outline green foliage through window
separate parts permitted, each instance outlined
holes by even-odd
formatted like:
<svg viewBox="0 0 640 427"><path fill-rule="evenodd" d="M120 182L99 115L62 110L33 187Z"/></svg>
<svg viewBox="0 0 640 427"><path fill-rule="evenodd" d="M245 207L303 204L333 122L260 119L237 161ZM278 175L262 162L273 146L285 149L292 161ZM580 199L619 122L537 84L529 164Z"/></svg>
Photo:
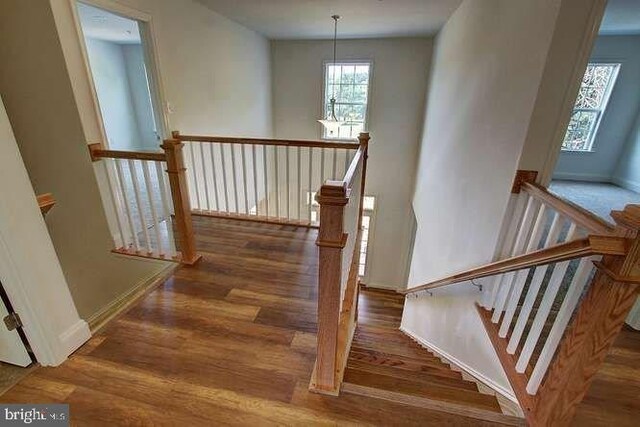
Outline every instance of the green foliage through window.
<svg viewBox="0 0 640 427"><path fill-rule="evenodd" d="M330 101L334 96L336 100L335 113L338 121L345 123L338 129L338 135L327 135L325 128L323 137L337 139L354 139L365 129L370 78L370 63L337 63L336 65L326 64L324 79L325 84L324 97L324 118L331 119L331 105Z"/></svg>

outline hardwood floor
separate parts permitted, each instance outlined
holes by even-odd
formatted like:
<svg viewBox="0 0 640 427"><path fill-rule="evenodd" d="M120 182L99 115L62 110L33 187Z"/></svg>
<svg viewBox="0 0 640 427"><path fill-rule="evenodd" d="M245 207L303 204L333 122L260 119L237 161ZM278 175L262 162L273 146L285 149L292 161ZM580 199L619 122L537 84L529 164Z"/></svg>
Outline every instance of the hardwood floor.
<svg viewBox="0 0 640 427"><path fill-rule="evenodd" d="M315 243L317 231L305 228L206 218L194 218L198 249L205 256L196 267L179 269L171 278L95 336L62 365L55 368L38 368L0 398L3 403L69 403L74 425L373 425L495 425L490 422L430 409L418 408L387 400L345 393L338 398L309 393L307 389L315 357L317 250ZM396 352L404 337L394 329L400 323L401 303L377 292L363 292L359 307L359 325L353 352L361 354L349 361L350 380L355 372L362 378L373 368L380 378L389 373L384 367L370 367L371 352ZM613 405L613 413L622 407L627 415L637 406L637 392L630 377L636 375L640 343L635 337L615 349L605 371L594 383L596 394L590 393L578 415L583 426L610 412L597 412L602 405ZM460 380L459 375L438 364L436 359L423 352L416 363L417 348L402 344L401 353L393 357L425 371L419 375L406 374L409 384L429 382L430 393L454 385L471 392L474 386ZM374 336L386 329L384 342L377 341Z"/></svg>
<svg viewBox="0 0 640 427"><path fill-rule="evenodd" d="M174 276L95 336L62 365L55 368L39 368L0 398L1 402L64 402L70 404L72 423L76 425L307 425L313 424L404 425L484 425L473 419L372 398L345 394L338 398L308 393L308 386L315 358L317 250L315 243L317 231L306 228L194 217L198 248L204 258L195 268L180 268ZM364 302L361 306L361 316L374 322L389 315L383 310L369 310ZM395 308L391 316L398 318L400 312Z"/></svg>

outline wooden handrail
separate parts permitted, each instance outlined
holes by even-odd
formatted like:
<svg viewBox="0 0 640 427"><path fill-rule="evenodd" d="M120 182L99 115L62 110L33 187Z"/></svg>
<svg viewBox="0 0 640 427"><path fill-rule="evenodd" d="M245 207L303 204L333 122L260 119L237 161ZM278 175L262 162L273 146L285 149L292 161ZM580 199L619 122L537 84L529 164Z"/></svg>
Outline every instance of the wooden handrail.
<svg viewBox="0 0 640 427"><path fill-rule="evenodd" d="M520 187L532 197L549 206L569 218L578 225L586 229L591 233L600 234L613 234L616 228L610 223L575 204L558 196L551 193L545 188L535 183L526 182Z"/></svg>
<svg viewBox="0 0 640 427"><path fill-rule="evenodd" d="M42 214L44 216L51 210L56 203L56 201L51 193L45 193L37 196L37 201Z"/></svg>
<svg viewBox="0 0 640 427"><path fill-rule="evenodd" d="M520 270L536 266L549 264L593 255L615 255L622 256L626 255L630 243L626 237L594 235L586 238L556 245L530 253L514 257L488 264L451 275L402 292L405 295L461 282Z"/></svg>
<svg viewBox="0 0 640 427"><path fill-rule="evenodd" d="M172 138L185 142L196 142L223 143L253 145L282 146L321 148L359 149L360 144L355 142L321 141L317 140L294 140L278 139L256 138L243 138L229 137L211 136L189 135L184 135L174 132Z"/></svg>
<svg viewBox="0 0 640 427"><path fill-rule="evenodd" d="M355 176L362 157L365 155L365 148L361 146L358 150L354 156L351 163L348 168L342 181L346 188L351 188Z"/></svg>
<svg viewBox="0 0 640 427"><path fill-rule="evenodd" d="M99 142L94 144L89 144L89 149L92 161L95 162L103 158L120 159L125 159L140 160L166 162L167 158L165 152L141 151L108 150L102 148L104 147Z"/></svg>

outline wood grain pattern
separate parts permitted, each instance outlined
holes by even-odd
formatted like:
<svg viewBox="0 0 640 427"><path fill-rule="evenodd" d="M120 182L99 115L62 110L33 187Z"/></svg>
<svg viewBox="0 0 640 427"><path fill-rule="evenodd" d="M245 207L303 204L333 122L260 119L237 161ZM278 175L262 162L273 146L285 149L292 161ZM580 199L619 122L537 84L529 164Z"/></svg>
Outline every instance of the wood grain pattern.
<svg viewBox="0 0 640 427"><path fill-rule="evenodd" d="M420 286L401 292L406 295L455 283L516 271L535 266L555 263L582 257L600 254L615 255L625 255L629 249L630 241L624 236L590 236L589 237L560 244L529 253L506 259L451 275Z"/></svg>
<svg viewBox="0 0 640 427"><path fill-rule="evenodd" d="M487 426L493 423L441 410L442 405L427 409L370 397L344 394L338 398L311 393L307 390L315 357L318 249L315 243L317 231L302 227L253 223L224 219L195 217L194 228L198 249L203 255L202 261L193 267L182 266L173 276L97 334L67 361L57 368L39 368L0 398L2 402L70 403L72 425L357 425L446 425ZM388 348L403 337L397 329L402 313L402 298L386 292L360 292L358 343L362 355L376 341ZM403 373L421 368L419 381L426 382L428 374L434 380L430 390L455 385L460 375L442 365L428 369L406 355ZM436 365L437 359L426 353L426 363ZM212 243L212 237L227 236Z"/></svg>
<svg viewBox="0 0 640 427"><path fill-rule="evenodd" d="M37 202L41 212L44 217L53 207L56 203L56 201L51 193L45 193L37 196Z"/></svg>

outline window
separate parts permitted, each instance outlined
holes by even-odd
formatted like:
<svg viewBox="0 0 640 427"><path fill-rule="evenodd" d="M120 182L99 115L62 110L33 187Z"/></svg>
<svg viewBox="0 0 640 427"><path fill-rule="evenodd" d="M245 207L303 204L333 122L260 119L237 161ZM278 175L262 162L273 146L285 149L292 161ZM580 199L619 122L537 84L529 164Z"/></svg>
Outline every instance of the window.
<svg viewBox="0 0 640 427"><path fill-rule="evenodd" d="M363 202L362 230L361 235L361 241L359 259L359 277L363 278L367 271L367 259L370 234L375 207L375 197L371 196L365 196Z"/></svg>
<svg viewBox="0 0 640 427"><path fill-rule="evenodd" d="M569 151L587 152L592 151L594 138L606 107L619 70L620 64L589 63L585 73L562 146L562 150Z"/></svg>
<svg viewBox="0 0 640 427"><path fill-rule="evenodd" d="M366 62L351 63L325 64L323 109L325 119L331 119L331 105L330 101L334 96L336 100L335 113L338 120L345 123L338 128L337 135L331 134L323 128L323 139L354 139L365 129L369 94L369 85L371 64Z"/></svg>

